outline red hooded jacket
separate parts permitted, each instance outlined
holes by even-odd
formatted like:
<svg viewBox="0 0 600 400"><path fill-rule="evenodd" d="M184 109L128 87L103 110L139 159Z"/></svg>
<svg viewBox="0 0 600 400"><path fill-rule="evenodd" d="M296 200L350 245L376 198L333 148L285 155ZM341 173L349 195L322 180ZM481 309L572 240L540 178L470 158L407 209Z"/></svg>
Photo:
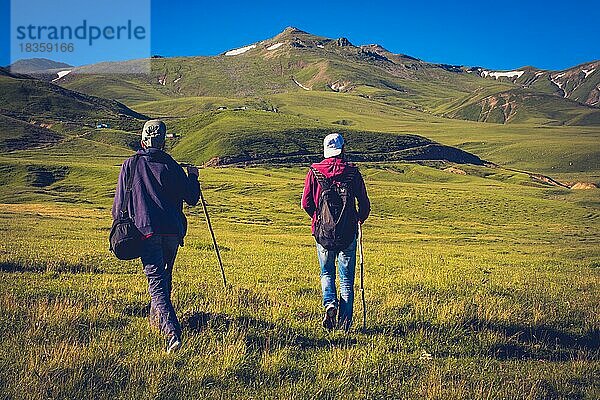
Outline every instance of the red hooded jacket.
<svg viewBox="0 0 600 400"><path fill-rule="evenodd" d="M358 202L358 211L354 210L357 214L358 221L362 224L367 218L370 212L370 203L362 176L357 167L352 164L346 162L340 157L327 158L320 162L312 164L312 167L322 173L328 178L333 178L333 182L348 169L353 168L357 170L354 182L353 192ZM314 235L314 229L316 218L316 205L318 204L321 188L313 172L309 170L305 179L304 189L301 202L302 207L312 219L312 232Z"/></svg>

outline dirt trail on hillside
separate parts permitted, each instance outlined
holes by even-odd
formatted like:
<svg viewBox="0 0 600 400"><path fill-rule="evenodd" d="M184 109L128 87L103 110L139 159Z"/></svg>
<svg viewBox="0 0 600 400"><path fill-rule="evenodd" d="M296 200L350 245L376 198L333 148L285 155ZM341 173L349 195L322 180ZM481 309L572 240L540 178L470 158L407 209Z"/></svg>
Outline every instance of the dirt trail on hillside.
<svg viewBox="0 0 600 400"><path fill-rule="evenodd" d="M509 171L520 173L528 175L531 179L554 186L560 187L568 189L593 189L598 187L595 184L587 182L575 182L571 184L561 182L551 177L542 174L506 167L504 167L494 163L488 162L488 166L499 169L503 169Z"/></svg>

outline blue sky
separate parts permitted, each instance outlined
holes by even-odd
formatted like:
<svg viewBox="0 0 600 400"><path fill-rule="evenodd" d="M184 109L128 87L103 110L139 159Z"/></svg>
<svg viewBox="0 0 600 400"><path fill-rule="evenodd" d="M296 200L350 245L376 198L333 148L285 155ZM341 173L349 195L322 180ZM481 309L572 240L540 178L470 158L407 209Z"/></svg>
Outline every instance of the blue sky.
<svg viewBox="0 0 600 400"><path fill-rule="evenodd" d="M128 8L122 8L123 0L103 0L94 4L88 4L89 0L13 0L11 4L11 29L13 37L11 52L11 60L34 57L45 57L75 65L88 64L107 60L107 58L120 59L148 58L151 54L151 45L148 33L151 29L151 9L149 0L127 0ZM73 51L56 51L52 45L52 53L44 52L36 53L31 45L39 43L60 43L67 50L66 43L73 43ZM55 39L49 38L51 28L39 30L35 27L57 27L57 35L68 35L66 39ZM104 39L102 33L107 26L111 27L107 33L110 39ZM137 27L142 29L137 36L133 34ZM126 28L119 31L117 36L117 30L119 26ZM62 27L70 28L62 33ZM131 29L127 28L131 20ZM29 49L22 48L29 45Z"/></svg>
<svg viewBox="0 0 600 400"><path fill-rule="evenodd" d="M288 26L295 26L311 33L334 38L344 36L355 44L379 43L391 51L410 55L432 62L478 66L496 69L511 69L526 65L549 69L563 69L583 62L600 59L600 42L598 32L600 17L600 2L592 0L552 1L496 1L474 2L430 1L297 1L293 2L255 1L212 1L152 0L151 53L167 56L186 55L214 55L224 51L273 36ZM9 64L10 0L0 0L0 65ZM128 7L128 0L122 0L123 7Z"/></svg>

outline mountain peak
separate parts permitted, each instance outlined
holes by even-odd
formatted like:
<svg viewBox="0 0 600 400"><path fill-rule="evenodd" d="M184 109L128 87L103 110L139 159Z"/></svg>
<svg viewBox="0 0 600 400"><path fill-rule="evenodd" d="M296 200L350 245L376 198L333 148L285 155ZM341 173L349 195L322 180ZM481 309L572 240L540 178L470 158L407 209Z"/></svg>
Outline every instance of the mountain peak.
<svg viewBox="0 0 600 400"><path fill-rule="evenodd" d="M336 44L340 47L354 46L353 45L346 37L341 37L336 40Z"/></svg>
<svg viewBox="0 0 600 400"><path fill-rule="evenodd" d="M289 26L285 28L280 34L305 34L308 33L297 28L292 26Z"/></svg>
<svg viewBox="0 0 600 400"><path fill-rule="evenodd" d="M14 73L23 73L25 74L44 70L53 69L68 68L72 67L71 65L64 63L44 58L30 58L28 59L19 59L7 67Z"/></svg>
<svg viewBox="0 0 600 400"><path fill-rule="evenodd" d="M369 44L367 45L361 45L360 48L372 51L379 52L386 52L390 53L389 51L379 44Z"/></svg>
<svg viewBox="0 0 600 400"><path fill-rule="evenodd" d="M314 36L307 32L292 26L289 26L272 38L271 40L277 39L275 40L288 40L298 38L300 37L303 38L313 37Z"/></svg>
<svg viewBox="0 0 600 400"><path fill-rule="evenodd" d="M304 47L313 45L318 42L320 43L329 39L323 37L317 36L292 26L285 27L285 29L272 38L266 40L271 41L289 42L294 47L294 43L299 47Z"/></svg>

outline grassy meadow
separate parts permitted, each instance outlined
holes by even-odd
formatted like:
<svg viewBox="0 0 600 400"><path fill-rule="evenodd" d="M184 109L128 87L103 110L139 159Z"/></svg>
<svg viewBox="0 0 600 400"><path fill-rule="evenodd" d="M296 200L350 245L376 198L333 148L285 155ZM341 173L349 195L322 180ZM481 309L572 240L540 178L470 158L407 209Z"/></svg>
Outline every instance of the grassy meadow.
<svg viewBox="0 0 600 400"><path fill-rule="evenodd" d="M308 92L264 93L235 97L236 90L212 90L214 97L194 97L191 87L176 98L152 87L151 82L121 81L99 86L93 76L67 83L80 91L87 85L105 91L107 97L127 100L128 114L164 118L177 137L168 146L178 160L202 164L216 157L282 157L320 152L320 138L331 131L344 132L350 152L377 153L435 142L467 151L504 168L454 164L467 175L446 172L451 163L380 162L360 164L372 202L372 215L364 226L365 278L368 311L367 330L360 330L362 310L357 291L355 326L349 334L323 331L319 269L308 216L298 207L307 166L202 168L201 180L231 286L224 290L201 207L186 208L190 231L175 263L173 300L184 329L184 348L174 356L165 354L163 337L149 327L147 283L139 261L120 262L107 251L111 204L120 165L136 145L138 120L115 117L110 129L92 129L89 124L123 106L86 98L76 111L86 124L69 122L69 102L49 111L66 113L48 121L43 111L35 128L16 118L18 110L0 120L6 128L0 135L0 233L6 238L0 244L0 399L186 399L197 398L222 399L596 399L600 397L600 197L597 190L569 190L543 184L514 169L546 174L563 182L585 181L600 184L600 131L597 126L554 126L552 119L506 125L449 119L440 116L507 84L485 81L486 88L465 87L468 77L440 95L431 83L406 81L414 90L399 98L369 85L357 86L353 93ZM106 108L87 110L88 101ZM211 68L188 69L204 75ZM473 89L466 97L456 93Z"/></svg>
<svg viewBox="0 0 600 400"><path fill-rule="evenodd" d="M471 152L484 159L506 167L546 174L560 180L569 181L583 180L600 184L600 131L597 126L555 126L543 124L515 123L509 125L468 121L444 118L425 112L407 109L405 105L394 106L375 99L365 99L357 94L317 92L300 92L249 98L201 97L183 98L139 103L134 106L135 111L154 117L165 118L178 133L183 137L174 150L179 159L203 162L214 156L231 150L242 141L240 133L266 146L263 151L272 151L271 146L274 136L269 132L295 128L317 128L327 131L334 129L348 134L365 131L417 135ZM232 113L231 108L246 106L248 111ZM279 114L260 110L274 107L280 110ZM230 108L223 112L215 111L221 106ZM282 147L281 141L278 137L277 146ZM204 144L210 139L210 145Z"/></svg>
<svg viewBox="0 0 600 400"><path fill-rule="evenodd" d="M527 399L600 399L600 111L597 106L600 68L597 61L559 72L525 67L514 77L482 77L480 69L430 63L373 45L357 47L345 40L318 37L291 27L238 56L152 58L150 74L109 73L104 63L80 67L50 83L0 69L0 235L0 395L0 399ZM108 252L110 212L120 165L138 147L140 127L147 118L163 118L174 135L167 148L177 160L201 165L200 176L230 285L224 289L201 207L186 207L190 227L174 269L173 302L183 325L184 345L179 353L166 355L164 338L148 324L148 287L140 261L120 262ZM366 330L361 329L362 304L357 290L354 328L348 333L323 331L319 268L309 218L299 206L308 159L321 153L322 137L331 132L343 132L349 156L370 162L359 163L372 201L372 214L364 226L365 279L368 317ZM130 73L138 60L113 64ZM539 173L565 184L551 187ZM577 182L594 190L569 190Z"/></svg>
<svg viewBox="0 0 600 400"><path fill-rule="evenodd" d="M473 166L466 177L411 163L361 164L373 205L372 215L364 226L365 278L368 312L367 331L360 330L362 311L357 291L354 329L348 334L325 332L320 325L322 314L316 252L309 228L309 219L299 207L305 169L298 167L202 168L202 183L231 287L224 291L201 208L186 208L190 229L185 245L180 249L174 273L174 303L184 328L184 348L174 355L164 354L162 336L149 327L147 315L148 294L140 263L118 261L107 251L111 201L119 166L128 150L93 141L95 151L103 155L92 159L75 155L92 139L78 138L61 143L62 150L42 159L42 152L33 150L1 155L0 230L5 239L0 245L0 399L76 398L171 399L186 398L351 399L594 399L600 397L600 316L597 309L600 296L599 198L596 190L577 191L533 184L526 175Z"/></svg>

